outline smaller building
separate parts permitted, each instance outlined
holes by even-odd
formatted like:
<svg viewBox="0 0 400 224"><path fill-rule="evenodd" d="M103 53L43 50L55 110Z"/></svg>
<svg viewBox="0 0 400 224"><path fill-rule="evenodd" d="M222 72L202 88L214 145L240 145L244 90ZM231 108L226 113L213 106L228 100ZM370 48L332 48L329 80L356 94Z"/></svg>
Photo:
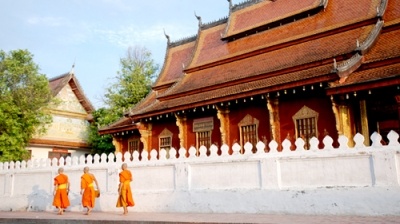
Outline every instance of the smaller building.
<svg viewBox="0 0 400 224"><path fill-rule="evenodd" d="M53 122L47 127L47 133L43 135L34 137L31 140L27 148L30 151L32 159L50 158L57 158L71 156L78 156L85 155L90 153L90 148L87 142L88 136L88 127L92 119L92 113L95 109L85 95L72 69L71 72L49 79L49 84L52 91L53 95L58 101L57 105L49 105L49 109L52 115Z"/></svg>

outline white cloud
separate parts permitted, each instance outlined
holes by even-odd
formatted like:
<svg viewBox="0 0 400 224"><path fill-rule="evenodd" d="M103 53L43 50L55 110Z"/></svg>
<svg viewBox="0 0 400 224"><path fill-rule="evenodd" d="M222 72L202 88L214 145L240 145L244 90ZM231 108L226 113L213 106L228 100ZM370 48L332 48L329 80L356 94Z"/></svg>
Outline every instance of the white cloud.
<svg viewBox="0 0 400 224"><path fill-rule="evenodd" d="M125 48L131 46L139 44L141 45L145 44L152 42L165 42L166 40L164 33L164 29L169 36L170 36L172 41L182 39L182 38L195 35L197 31L192 31L182 26L169 24L170 25L156 25L145 28L144 27L132 26L121 27L118 29L98 29L94 30L95 35L100 35L104 39L115 45Z"/></svg>

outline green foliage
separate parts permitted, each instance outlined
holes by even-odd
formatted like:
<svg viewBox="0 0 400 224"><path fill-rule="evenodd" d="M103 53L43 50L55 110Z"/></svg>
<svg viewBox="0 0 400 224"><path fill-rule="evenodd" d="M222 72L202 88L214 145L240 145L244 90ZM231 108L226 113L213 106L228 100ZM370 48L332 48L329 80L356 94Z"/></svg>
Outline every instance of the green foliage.
<svg viewBox="0 0 400 224"><path fill-rule="evenodd" d="M89 141L93 148L92 153L104 153L114 152L115 148L112 144L112 135L106 135L100 136L98 133L98 127L108 126L122 117L125 110L131 108L139 102L150 92L152 83L158 68L151 57L151 53L146 48L136 47L134 48L129 48L125 58L121 58L120 61L121 70L117 74L116 81L107 87L103 102L109 107L105 108L101 108L93 113L94 121L90 128Z"/></svg>
<svg viewBox="0 0 400 224"><path fill-rule="evenodd" d="M89 128L89 138L88 142L92 147L92 154L96 154L96 153L100 155L103 153L109 154L115 151L115 147L112 143L112 136L110 135L106 135L100 136L98 132L98 127L103 125L107 125L109 121L102 120L106 117L107 113L107 109L103 108L100 108L92 113L93 117L93 124L92 122Z"/></svg>
<svg viewBox="0 0 400 224"><path fill-rule="evenodd" d="M125 58L120 59L121 70L117 73L116 82L112 84L106 89L105 100L105 104L108 105L111 113L111 119L117 117L117 118L122 117L124 110L132 107L135 105L148 94L151 89L152 81L158 68L158 67L151 58L151 53L145 48L135 47L137 48L129 48Z"/></svg>
<svg viewBox="0 0 400 224"><path fill-rule="evenodd" d="M1 50L0 53L0 161L13 161L26 159L27 153L26 147L34 134L40 134L46 132L46 124L51 123L52 119L50 114L46 111L46 107L53 97L46 76L38 73L39 67L33 61L33 55L26 50L17 50L7 53Z"/></svg>

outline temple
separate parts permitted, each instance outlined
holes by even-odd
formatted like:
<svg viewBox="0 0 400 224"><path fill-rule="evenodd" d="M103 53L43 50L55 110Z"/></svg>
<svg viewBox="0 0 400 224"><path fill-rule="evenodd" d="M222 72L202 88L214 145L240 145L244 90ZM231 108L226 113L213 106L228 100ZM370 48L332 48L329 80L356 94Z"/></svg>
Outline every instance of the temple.
<svg viewBox="0 0 400 224"><path fill-rule="evenodd" d="M90 154L91 149L88 143L88 126L92 119L92 113L95 109L85 95L72 68L71 71L56 77L49 79L49 85L53 95L56 99L56 103L48 105L48 109L52 117L52 123L48 125L46 134L40 135L36 135L30 140L27 149L31 155L31 159L36 159L57 158L57 159Z"/></svg>
<svg viewBox="0 0 400 224"><path fill-rule="evenodd" d="M213 144L217 146L239 144L243 147L247 141L254 145L260 141L266 143L265 152L269 150L268 143L273 140L279 143L286 139L294 143L297 138L302 138L307 142L314 137L321 140L328 135L337 140L340 134L351 139L357 132L367 137L376 131L385 137L390 130L400 132L399 120L400 108L400 0L251 0L235 5L229 0L229 17L208 23L203 23L200 16L196 15L199 27L197 35L174 42L167 36L167 49L163 67L149 94L143 100L128 111L123 118L107 127L100 128L99 134L112 134L116 152L138 152L173 148L177 149L194 147L198 149L203 145L208 148ZM369 138L365 138L364 144L371 145Z"/></svg>

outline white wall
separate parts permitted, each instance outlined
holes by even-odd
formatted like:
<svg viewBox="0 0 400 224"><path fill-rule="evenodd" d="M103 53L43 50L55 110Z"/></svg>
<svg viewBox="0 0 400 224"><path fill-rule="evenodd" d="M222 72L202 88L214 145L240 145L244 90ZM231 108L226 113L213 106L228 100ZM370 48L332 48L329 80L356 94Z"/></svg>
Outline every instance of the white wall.
<svg viewBox="0 0 400 224"><path fill-rule="evenodd" d="M211 154L208 158L204 153L205 147L200 147L202 154L198 157L194 156L196 148L189 148L190 158L165 158L165 151L160 152L160 159L157 161L155 150L151 152L151 159L147 161L138 161L138 155L134 154L134 160L128 162L128 167L132 170L134 177L132 188L136 205L131 211L144 212L199 212L232 213L236 212L251 213L349 214L366 215L379 215L400 214L400 188L399 184L400 170L400 146L397 133L391 132L388 136L391 142L383 147L380 143L381 136L375 133L371 137L373 144L369 148L363 145L363 136L357 134L354 139L356 143L355 148L349 148L345 136L339 138L340 148L332 148L330 136L324 139L325 148L317 149L318 139L311 139L311 150L304 150L304 141L297 139L295 152L289 150L290 142L285 141L282 153L276 150L276 142L269 142L270 153L264 153L264 145L261 141L257 145L258 151L254 154L250 152L248 143L245 147L247 153L239 154L240 145L234 145L232 156L227 153L229 146L221 146L222 156L217 155L215 146L210 147ZM52 189L53 179L57 173L57 160L42 159L25 162L0 163L0 211L18 210L39 211L50 211L55 209L52 205ZM85 158L81 156L59 161L64 167L72 185L70 195L71 205L67 210L82 211L79 189L83 167L88 166L98 179L102 193L97 202L95 209L103 211L117 211L116 205L119 168L122 162L122 155L95 155L93 165L91 155L86 159L90 162L85 165ZM179 149L181 155L184 149ZM126 157L130 156L127 152Z"/></svg>

